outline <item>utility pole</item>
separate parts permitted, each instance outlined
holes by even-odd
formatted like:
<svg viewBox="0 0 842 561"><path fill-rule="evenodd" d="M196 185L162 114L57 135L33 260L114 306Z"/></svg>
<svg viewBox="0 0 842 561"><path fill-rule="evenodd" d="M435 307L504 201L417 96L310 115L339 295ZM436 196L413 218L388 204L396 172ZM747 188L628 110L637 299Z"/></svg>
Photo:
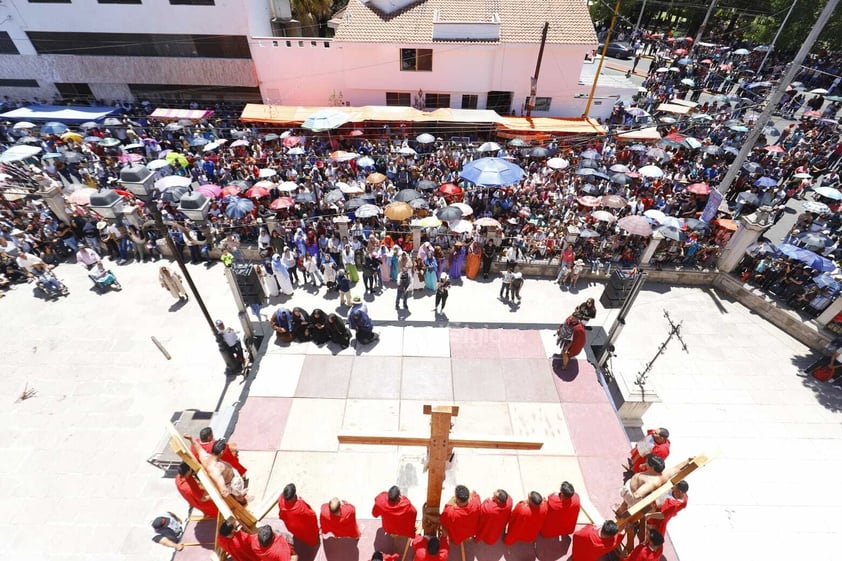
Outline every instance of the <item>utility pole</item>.
<svg viewBox="0 0 842 561"><path fill-rule="evenodd" d="M775 89L770 94L766 102L766 106L743 143L740 151L731 165L726 175L717 188L724 197L730 189L746 158L753 148L763 129L771 117L787 88L800 70L801 66L838 5L839 0L828 0L828 1L801 47Z"/></svg>
<svg viewBox="0 0 842 561"><path fill-rule="evenodd" d="M530 95L527 104L526 113L526 117L531 117L531 112L535 105L535 100L537 93L537 85L548 32L549 23L545 21L543 29L541 41L534 75L531 79L530 90Z"/></svg>
<svg viewBox="0 0 842 561"><path fill-rule="evenodd" d="M641 9L634 28L634 32L635 34L638 30L640 26L645 9L647 1L648 0L643 0Z"/></svg>
<svg viewBox="0 0 842 561"><path fill-rule="evenodd" d="M585 110L582 117L583 119L587 119L590 111L601 71L606 55L612 32L618 16L621 0L617 0L612 17L611 23L605 38L600 60L596 72Z"/></svg>
<svg viewBox="0 0 842 561"><path fill-rule="evenodd" d="M695 39L693 43L688 50L687 57L690 57L696 45L701 39L709 19L715 8L718 0L712 0L710 5L702 22L697 32Z"/></svg>
<svg viewBox="0 0 842 561"><path fill-rule="evenodd" d="M756 72L756 76L760 76L762 70L778 39L780 35L795 7L797 3L797 0L793 0L790 8L782 22L773 39L763 59Z"/></svg>

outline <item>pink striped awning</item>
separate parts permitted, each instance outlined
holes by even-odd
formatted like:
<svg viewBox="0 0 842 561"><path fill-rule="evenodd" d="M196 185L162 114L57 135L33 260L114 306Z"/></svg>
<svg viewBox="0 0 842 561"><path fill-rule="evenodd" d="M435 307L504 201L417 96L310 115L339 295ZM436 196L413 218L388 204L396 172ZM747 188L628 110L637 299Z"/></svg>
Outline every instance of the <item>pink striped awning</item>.
<svg viewBox="0 0 842 561"><path fill-rule="evenodd" d="M214 112L211 110L194 110L180 109L156 108L148 118L164 120L177 120L184 119L196 121L209 118Z"/></svg>

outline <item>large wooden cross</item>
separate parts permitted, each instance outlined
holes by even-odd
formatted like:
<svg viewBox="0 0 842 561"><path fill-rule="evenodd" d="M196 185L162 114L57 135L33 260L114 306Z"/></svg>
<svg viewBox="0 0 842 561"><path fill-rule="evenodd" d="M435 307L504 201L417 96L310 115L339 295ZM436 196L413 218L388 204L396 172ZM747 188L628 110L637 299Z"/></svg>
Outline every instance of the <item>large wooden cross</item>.
<svg viewBox="0 0 842 561"><path fill-rule="evenodd" d="M427 448L428 467L427 497L422 512L423 531L425 535L434 535L439 527L439 516L446 466L454 447L473 448L523 450L540 450L544 443L515 437L506 437L502 439L463 436L459 438L451 438L452 418L458 416L459 407L454 405L424 405L423 413L431 416L430 436L401 433L384 433L373 435L344 433L337 436L341 444L362 444L412 446L423 446Z"/></svg>

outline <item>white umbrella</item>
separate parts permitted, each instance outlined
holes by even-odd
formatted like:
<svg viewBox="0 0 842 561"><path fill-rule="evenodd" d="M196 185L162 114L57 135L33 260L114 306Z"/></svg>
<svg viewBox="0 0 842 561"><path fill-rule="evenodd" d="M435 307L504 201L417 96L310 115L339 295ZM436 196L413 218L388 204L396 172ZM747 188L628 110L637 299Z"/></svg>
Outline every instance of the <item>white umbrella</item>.
<svg viewBox="0 0 842 561"><path fill-rule="evenodd" d="M282 192L291 192L296 190L300 186L296 183L291 181L285 181L278 185L277 189Z"/></svg>
<svg viewBox="0 0 842 561"><path fill-rule="evenodd" d="M678 218L671 216L666 216L659 222L663 226L672 227L677 229L681 229L682 224Z"/></svg>
<svg viewBox="0 0 842 561"><path fill-rule="evenodd" d="M259 172L258 177L263 178L269 178L273 177L277 175L277 171L274 169L268 168L264 168L259 170Z"/></svg>
<svg viewBox="0 0 842 561"><path fill-rule="evenodd" d="M360 194L365 192L363 188L355 185L353 186L343 182L337 182L335 185L336 188L340 189L341 192L345 194Z"/></svg>
<svg viewBox="0 0 842 561"><path fill-rule="evenodd" d="M666 217L666 216L663 212L655 209L649 209L644 212L643 215L661 224Z"/></svg>
<svg viewBox="0 0 842 561"><path fill-rule="evenodd" d="M248 141L247 141L243 139L239 139L234 141L231 145L232 148L237 147L243 146L247 146L249 145Z"/></svg>
<svg viewBox="0 0 842 561"><path fill-rule="evenodd" d="M553 157L547 161L547 166L553 169L559 170L567 168L569 166L569 162L563 158L557 157Z"/></svg>
<svg viewBox="0 0 842 561"><path fill-rule="evenodd" d="M432 134L426 133L422 133L416 137L416 142L423 144L429 144L435 142L435 138Z"/></svg>
<svg viewBox="0 0 842 561"><path fill-rule="evenodd" d="M665 73L669 71L669 68L665 67L661 67L661 68L656 69L656 73Z"/></svg>
<svg viewBox="0 0 842 561"><path fill-rule="evenodd" d="M147 169L151 171L156 171L166 167L171 163L164 159L156 159L146 164Z"/></svg>
<svg viewBox="0 0 842 561"><path fill-rule="evenodd" d="M13 129L18 130L35 128L36 126L35 124L30 122L24 121L20 121L13 126Z"/></svg>
<svg viewBox="0 0 842 561"><path fill-rule="evenodd" d="M359 157L359 155L355 153L346 151L339 150L334 152L330 154L330 159L339 162L344 162L353 160Z"/></svg>
<svg viewBox="0 0 842 561"><path fill-rule="evenodd" d="M180 187L188 187L192 182L191 178L173 175L171 176L167 176L157 180L154 185L158 190L165 190Z"/></svg>
<svg viewBox="0 0 842 561"><path fill-rule="evenodd" d="M830 92L826 89L822 88L817 88L809 91L809 93L813 94L824 95L828 94Z"/></svg>
<svg viewBox="0 0 842 561"><path fill-rule="evenodd" d="M326 109L317 111L309 116L300 127L317 132L332 130L348 122L348 117L345 112L335 109Z"/></svg>
<svg viewBox="0 0 842 561"><path fill-rule="evenodd" d="M605 222L612 223L617 220L616 216L610 212L602 210L598 210L591 213L591 215L595 220Z"/></svg>
<svg viewBox="0 0 842 561"><path fill-rule="evenodd" d="M297 146L293 148L289 150L288 150L287 154L290 155L301 155L305 154L305 150L301 147Z"/></svg>
<svg viewBox="0 0 842 561"><path fill-rule="evenodd" d="M645 177L650 178L659 178L664 176L664 172L659 167L652 165L647 165L639 168L638 172Z"/></svg>
<svg viewBox="0 0 842 561"><path fill-rule="evenodd" d="M609 169L614 172L617 173L627 173L631 171L626 165L622 164L613 164Z"/></svg>
<svg viewBox="0 0 842 561"><path fill-rule="evenodd" d="M473 209L469 205L465 203L458 202L452 204L452 206L459 208L462 212L463 217L473 214Z"/></svg>
<svg viewBox="0 0 842 561"><path fill-rule="evenodd" d="M494 142L484 142L478 149L479 152L488 152L497 151L501 150L501 146Z"/></svg>
<svg viewBox="0 0 842 561"><path fill-rule="evenodd" d="M398 151L400 154L409 156L413 156L417 154L417 152L413 149L410 147L406 146L401 148Z"/></svg>
<svg viewBox="0 0 842 561"><path fill-rule="evenodd" d="M42 148L23 144L21 145L16 145L8 149L0 155L0 162L7 163L17 162L34 156L41 152Z"/></svg>
<svg viewBox="0 0 842 561"><path fill-rule="evenodd" d="M451 231L458 233L466 233L472 231L472 223L466 220L462 219L455 221L449 222L448 225Z"/></svg>
<svg viewBox="0 0 842 561"><path fill-rule="evenodd" d="M256 182L253 186L253 187L260 188L271 189L275 187L275 183L271 181L267 180L263 180Z"/></svg>
<svg viewBox="0 0 842 561"><path fill-rule="evenodd" d="M381 212L380 208L374 205L370 204L364 204L354 211L355 216L359 218L368 218L378 216Z"/></svg>
<svg viewBox="0 0 842 561"><path fill-rule="evenodd" d="M750 54L750 52L746 49L741 48L734 51L733 52L734 55L743 56Z"/></svg>

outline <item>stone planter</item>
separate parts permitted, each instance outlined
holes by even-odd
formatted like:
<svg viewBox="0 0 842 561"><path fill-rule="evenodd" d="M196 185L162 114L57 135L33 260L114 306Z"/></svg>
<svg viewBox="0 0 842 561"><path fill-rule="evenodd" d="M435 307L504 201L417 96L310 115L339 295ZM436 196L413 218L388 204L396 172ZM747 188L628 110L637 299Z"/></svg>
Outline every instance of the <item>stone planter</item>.
<svg viewBox="0 0 842 561"><path fill-rule="evenodd" d="M615 371L613 380L608 380L607 382L610 393L623 425L627 427L638 428L643 426L643 416L652 404L661 401L651 386L644 386L644 390L634 384L634 377L625 377Z"/></svg>

